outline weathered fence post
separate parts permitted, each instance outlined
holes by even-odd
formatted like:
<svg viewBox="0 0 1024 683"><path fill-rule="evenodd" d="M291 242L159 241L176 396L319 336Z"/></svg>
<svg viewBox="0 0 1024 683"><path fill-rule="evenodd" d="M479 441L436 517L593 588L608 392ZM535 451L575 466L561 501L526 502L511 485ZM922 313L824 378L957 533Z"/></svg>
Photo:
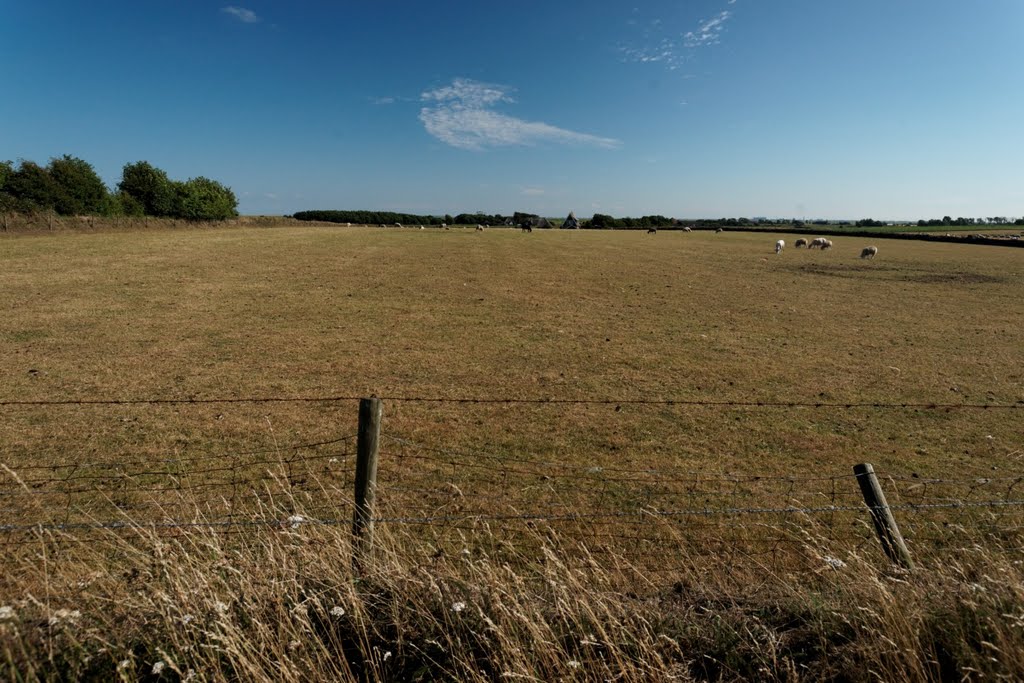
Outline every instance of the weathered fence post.
<svg viewBox="0 0 1024 683"><path fill-rule="evenodd" d="M380 426L382 414L382 404L380 398L373 397L360 400L359 408L356 469L355 478L355 504L353 522L353 566L358 571L361 567L363 558L372 546L373 538L373 522Z"/></svg>
<svg viewBox="0 0 1024 683"><path fill-rule="evenodd" d="M865 502L870 510L873 523L883 549L885 553L893 563L900 565L907 569L913 569L913 563L908 550L871 464L863 463L854 466L854 472L857 478Z"/></svg>

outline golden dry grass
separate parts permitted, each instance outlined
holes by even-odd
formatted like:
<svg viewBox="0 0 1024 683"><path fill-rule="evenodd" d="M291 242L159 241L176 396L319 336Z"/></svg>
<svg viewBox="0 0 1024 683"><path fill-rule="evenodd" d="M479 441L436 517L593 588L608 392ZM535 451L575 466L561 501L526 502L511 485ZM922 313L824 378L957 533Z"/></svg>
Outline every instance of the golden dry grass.
<svg viewBox="0 0 1024 683"><path fill-rule="evenodd" d="M474 403L386 401L380 479L383 516L474 518L479 516L858 504L851 465L868 460L886 475L891 503L1012 500L1022 452L1019 410L981 409L707 406L628 403L632 400L1016 405L1024 401L1018 352L1024 340L1024 263L1016 249L879 240L876 261L856 258L865 240L837 237L832 252L772 251L776 234L684 233L350 229L332 227L228 228L0 238L2 400L367 396L502 399L613 400L609 403ZM922 625L950 603L919 604L944 580L961 590L998 569L1008 580L998 599L1019 600L1019 520L1015 509L904 510L912 550L930 573L952 560L963 574L929 573L907 595L892 598L884 581L863 600L894 615L880 630L839 609L880 556L860 512L673 520L512 520L383 527L396 536L385 590L418 595L413 606L397 601L344 636L359 640L359 671L326 665L338 643L316 641L323 653L280 668L288 675L395 676L425 665L430 675L472 679L473 651L503 657L509 671L545 678L573 675L559 646L524 659L517 649L552 640L551 624L616 623L637 639L613 664L588 663L586 676L748 678L754 661L782 681L801 658L836 648L827 633L895 644L881 670L895 673ZM292 451L290 446L354 435L356 406L348 400L316 402L0 407L5 524L117 521L279 519L296 513L345 521L351 481L351 441ZM169 565L177 591L250 567L316 563L336 584L350 582L343 526L323 528L320 545L286 561L273 533L208 534L214 549L196 549L206 533L59 530L47 544L23 530L10 533L0 597L48 615L36 602L43 588L62 596L87 573L111 574L105 590L86 594L92 609L132 593L122 580L167 542L182 551ZM524 589L516 637L467 643L473 633L444 620L444 604L423 603L434 589L418 572L461 548L490 557L497 567L530 567L555 551L580 598L556 618L538 607L560 598ZM767 603L716 611L725 641L687 640L698 605L654 613L677 626L643 624L644 601L674 586L735 598L760 580L775 592ZM204 659L210 678L260 678L273 669L251 650L271 640L279 619L247 613L255 631L239 631L223 670ZM389 638L428 643L402 629L427 630L460 652L448 668L408 654L394 671L371 654ZM773 645L777 624L754 626L761 611L806 602L823 601L803 617L822 647ZM147 623L173 641L173 621L152 591L136 595L151 622L127 623L116 647L137 646L153 657L161 641L141 636ZM464 575L445 564L440 575L508 598L533 570ZM260 610L281 610L266 576L247 587L228 581L203 598L205 609L233 590L249 590ZM736 638L737 662L696 665L680 643L727 652ZM829 588L825 558L840 552L863 573ZM928 644L909 657L913 681L945 670ZM32 662L47 642L23 629L4 646L29 648L7 661ZM582 592L588 581L608 581L609 601ZM51 568L40 574L40 548L52 543ZM975 664L976 642L951 670ZM30 468L100 462L108 468ZM799 557L779 562L779 549L794 546ZM308 585L284 568L280 581ZM622 590L642 585L635 604ZM104 616L95 633L117 629ZM675 645L656 646L667 632Z"/></svg>

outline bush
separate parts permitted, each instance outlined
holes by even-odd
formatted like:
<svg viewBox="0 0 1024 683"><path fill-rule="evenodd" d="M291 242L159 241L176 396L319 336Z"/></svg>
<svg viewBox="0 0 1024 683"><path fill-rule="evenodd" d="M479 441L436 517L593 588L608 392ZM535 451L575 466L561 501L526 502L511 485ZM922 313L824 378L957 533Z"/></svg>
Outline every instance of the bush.
<svg viewBox="0 0 1024 683"><path fill-rule="evenodd" d="M107 204L108 190L91 165L87 161L67 155L52 159L47 169L55 191L55 203L53 208L61 215L102 215Z"/></svg>
<svg viewBox="0 0 1024 683"><path fill-rule="evenodd" d="M174 183L175 199L173 213L175 217L193 221L206 220L223 220L237 215L237 199L230 189L213 180L201 176L182 183Z"/></svg>
<svg viewBox="0 0 1024 683"><path fill-rule="evenodd" d="M174 185L165 172L144 161L140 161L133 164L125 165L122 172L122 179L118 186L120 191L136 200L143 208L143 214L153 216L173 216L176 198Z"/></svg>

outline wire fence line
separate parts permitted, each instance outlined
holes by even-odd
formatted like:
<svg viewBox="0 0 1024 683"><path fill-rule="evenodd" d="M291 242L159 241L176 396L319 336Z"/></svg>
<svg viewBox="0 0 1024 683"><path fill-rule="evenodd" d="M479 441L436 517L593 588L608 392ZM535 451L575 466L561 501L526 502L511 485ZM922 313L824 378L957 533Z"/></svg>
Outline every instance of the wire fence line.
<svg viewBox="0 0 1024 683"><path fill-rule="evenodd" d="M820 559L818 546L857 550L872 541L870 520L854 474L774 475L732 475L693 471L662 464L653 467L557 461L505 448L485 451L422 443L401 435L381 435L388 448L381 469L378 501L370 522L405 532L436 552L452 554L469 545L497 552L503 545L528 548L548 531L598 554L614 554L657 571L659 558L715 547L721 556ZM208 533L230 537L273 530L304 534L307 529L352 526L357 434L314 441L193 456L145 457L130 454L122 460L0 466L0 545L29 545L52 537L90 542L109 534L148 533L171 538ZM914 549L943 546L982 534L1008 547L1019 547L1024 539L1024 473L994 477L918 477L915 473L883 472L892 511L899 515Z"/></svg>
<svg viewBox="0 0 1024 683"><path fill-rule="evenodd" d="M815 508L785 507L781 508L690 509L686 510L646 510L593 513L571 513L560 515L529 513L516 515L500 514L484 514L418 517L373 517L372 521L379 524L414 525L430 525L450 522L537 521L552 522L618 518L679 517L685 516L704 517L721 517L751 515L810 515L837 512L863 512L863 506L827 506ZM305 524L324 526L351 525L351 519L311 518L296 515L287 518L253 519L234 521L208 521L192 522L176 520L164 522L114 521L90 523L86 522L57 524L0 524L0 532L19 531L52 531L122 529L205 528L253 527L290 528L296 529ZM1008 501L988 501L924 504L906 504L888 506L895 511L908 511L938 509L954 509L978 507L1022 507L1024 503L1024 499ZM615 538L630 538L616 535Z"/></svg>
<svg viewBox="0 0 1024 683"><path fill-rule="evenodd" d="M715 400L680 398L605 398L511 397L459 397L389 395L378 397L384 401L399 403L497 404L552 405L579 405L634 406L643 405L699 407L838 409L870 408L875 409L966 410L1013 410L1024 409L1024 400L1008 403L990 403L906 402L864 401L748 400ZM363 397L343 395L289 396L148 398L108 399L97 398L39 399L0 399L0 407L41 407L237 404L290 403L334 403L359 401Z"/></svg>

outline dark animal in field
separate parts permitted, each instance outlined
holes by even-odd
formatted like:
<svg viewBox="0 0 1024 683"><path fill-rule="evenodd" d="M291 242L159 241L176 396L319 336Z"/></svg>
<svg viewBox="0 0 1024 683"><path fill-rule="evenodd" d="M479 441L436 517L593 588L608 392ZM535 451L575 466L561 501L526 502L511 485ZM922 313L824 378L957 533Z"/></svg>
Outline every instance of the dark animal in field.
<svg viewBox="0 0 1024 683"><path fill-rule="evenodd" d="M804 238L798 238L795 242L795 248L806 247L808 244L807 240Z"/></svg>
<svg viewBox="0 0 1024 683"><path fill-rule="evenodd" d="M525 224L521 226L522 233L523 232L533 233L532 232L532 226Z"/></svg>
<svg viewBox="0 0 1024 683"><path fill-rule="evenodd" d="M865 259L870 257L872 260L877 253L877 247L873 246L870 246L863 248L859 258Z"/></svg>
<svg viewBox="0 0 1024 683"><path fill-rule="evenodd" d="M648 227L647 234L656 234L657 232L657 228L653 227L649 228Z"/></svg>

